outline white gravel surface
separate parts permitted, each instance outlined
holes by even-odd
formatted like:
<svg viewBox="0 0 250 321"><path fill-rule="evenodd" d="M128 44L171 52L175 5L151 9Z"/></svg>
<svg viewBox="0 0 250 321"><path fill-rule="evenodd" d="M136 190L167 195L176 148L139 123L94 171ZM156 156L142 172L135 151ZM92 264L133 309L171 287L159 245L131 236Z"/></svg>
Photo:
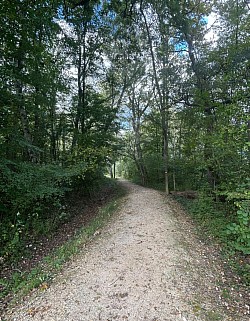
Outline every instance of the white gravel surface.
<svg viewBox="0 0 250 321"><path fill-rule="evenodd" d="M196 272L199 268L183 242L185 237L179 229L173 212L168 204L167 199L162 193L131 184L127 182L123 182L130 190L119 213L71 263L67 266L63 272L46 291L39 291L25 301L8 316L7 320L26 321L36 321L40 320L51 321L108 321L115 320L122 321L126 320L133 321L145 320L150 321L183 321L206 320L232 320L220 313L220 318L214 318L217 314L209 298L201 298L198 289L203 283L203 273ZM200 310L206 310L213 318L201 317Z"/></svg>

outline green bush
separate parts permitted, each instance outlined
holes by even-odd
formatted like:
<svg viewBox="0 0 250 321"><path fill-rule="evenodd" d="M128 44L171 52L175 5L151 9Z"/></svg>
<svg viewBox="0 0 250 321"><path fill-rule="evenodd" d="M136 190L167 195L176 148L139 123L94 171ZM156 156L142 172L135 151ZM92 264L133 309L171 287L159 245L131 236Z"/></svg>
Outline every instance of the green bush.
<svg viewBox="0 0 250 321"><path fill-rule="evenodd" d="M66 192L71 191L74 186L84 181L87 168L86 163L79 163L75 165L64 168L58 165L42 165L27 163L16 163L8 161L2 161L0 165L0 213L1 217L0 238L0 256L4 258L14 258L18 259L19 255L23 250L24 245L23 243L31 234L45 234L52 230L64 219L67 214L62 203L62 199Z"/></svg>
<svg viewBox="0 0 250 321"><path fill-rule="evenodd" d="M147 154L145 157L145 165L147 169L148 177L148 182L150 186L158 186L163 183L164 186L164 167L162 155L156 154Z"/></svg>
<svg viewBox="0 0 250 321"><path fill-rule="evenodd" d="M234 192L227 193L228 200L234 203L235 209L236 214L234 218L234 222L228 224L226 232L230 238L231 244L233 248L246 254L250 254L250 180L248 179L239 185Z"/></svg>
<svg viewBox="0 0 250 321"><path fill-rule="evenodd" d="M235 249L241 251L245 254L250 254L250 209L249 205L243 203L237 211L237 218L236 222L232 223L227 226L227 234L231 236L232 240L232 244Z"/></svg>
<svg viewBox="0 0 250 321"><path fill-rule="evenodd" d="M119 175L127 179L131 180L136 183L140 183L141 181L140 175L137 168L136 167L135 163L132 159L128 158L124 158L120 163L118 167L118 175Z"/></svg>
<svg viewBox="0 0 250 321"><path fill-rule="evenodd" d="M225 193L227 196L227 200L233 204L234 208L234 212L235 214L232 222L229 224L227 226L226 232L230 239L230 242L234 249L239 251L245 254L250 254L250 179L246 179L246 181L241 183L234 191L226 192Z"/></svg>
<svg viewBox="0 0 250 321"><path fill-rule="evenodd" d="M226 204L216 203L212 197L207 195L205 192L201 192L198 198L194 200L185 199L181 197L177 198L180 203L184 205L184 206L188 211L191 215L193 219L197 222L202 235L207 234L208 236L212 236L218 240L222 242L226 242L227 238L225 232L225 228L230 222L230 218L227 214L227 212L225 209Z"/></svg>
<svg viewBox="0 0 250 321"><path fill-rule="evenodd" d="M188 211L192 216L196 223L202 235L207 234L208 236L212 236L223 245L225 256L230 258L230 265L241 277L242 281L246 284L250 284L250 266L247 259L245 261L246 255L250 255L250 190L249 185L250 181L246 179L246 182L242 183L232 192L223 191L222 195L227 195L227 199L226 202L216 202L214 198L203 192L199 194L199 198L195 200L189 200L179 197L178 200Z"/></svg>

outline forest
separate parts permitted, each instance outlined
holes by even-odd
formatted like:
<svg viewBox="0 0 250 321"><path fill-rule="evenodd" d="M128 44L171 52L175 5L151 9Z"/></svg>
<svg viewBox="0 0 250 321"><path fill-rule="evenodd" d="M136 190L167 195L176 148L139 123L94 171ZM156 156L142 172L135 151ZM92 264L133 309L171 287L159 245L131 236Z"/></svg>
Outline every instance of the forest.
<svg viewBox="0 0 250 321"><path fill-rule="evenodd" d="M211 221L215 215L222 215L223 237L232 250L246 257L250 252L250 7L249 0L44 0L1 0L0 49L0 262L12 260L20 253L31 235L42 235L59 225L67 216L64 206L64 200L72 191L81 190L88 195L104 182L105 175L118 175L143 185L164 190L167 195L185 191L195 191L195 208Z"/></svg>

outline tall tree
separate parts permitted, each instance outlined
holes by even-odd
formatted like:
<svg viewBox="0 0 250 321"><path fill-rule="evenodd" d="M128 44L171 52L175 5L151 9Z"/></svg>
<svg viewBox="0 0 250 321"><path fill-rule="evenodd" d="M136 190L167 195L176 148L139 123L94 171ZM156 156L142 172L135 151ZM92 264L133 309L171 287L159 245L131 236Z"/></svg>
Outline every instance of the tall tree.
<svg viewBox="0 0 250 321"><path fill-rule="evenodd" d="M163 154L165 178L165 190L168 195L169 193L169 177L168 173L169 169L169 132L170 106L170 56L170 50L173 50L170 43L171 37L169 20L167 15L166 8L163 2L148 4L144 5L141 1L140 11L144 25L145 25L146 33L152 64L152 68L155 85L155 91L161 117L162 136L163 144Z"/></svg>

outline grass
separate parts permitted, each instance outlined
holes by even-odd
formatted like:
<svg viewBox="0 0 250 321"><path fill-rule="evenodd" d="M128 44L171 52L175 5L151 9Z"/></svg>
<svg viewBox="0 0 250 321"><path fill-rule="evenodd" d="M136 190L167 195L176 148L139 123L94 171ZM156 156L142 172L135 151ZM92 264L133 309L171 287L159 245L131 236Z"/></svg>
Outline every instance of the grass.
<svg viewBox="0 0 250 321"><path fill-rule="evenodd" d="M223 319L222 315L219 313L211 310L205 309L203 308L201 303L198 301L194 301L196 302L191 302L192 309L194 314L198 317L198 316L207 321L219 321Z"/></svg>
<svg viewBox="0 0 250 321"><path fill-rule="evenodd" d="M212 239L221 245L222 252L221 253L224 259L223 261L228 262L230 269L241 278L241 282L246 285L250 286L250 266L245 256L235 250L232 246L226 230L227 225L231 223L230 209L227 208L227 204L214 202L210 197L202 196L195 200L186 199L182 197L174 197L187 211L195 223L198 234L205 242L211 242Z"/></svg>
<svg viewBox="0 0 250 321"><path fill-rule="evenodd" d="M177 196L175 199L180 203L181 203L191 216L196 224L198 231L202 236L211 237L211 236L215 239L221 243L227 243L227 236L225 232L226 227L230 222L230 218L226 214L226 210L219 204L214 203L212 199L208 197L202 196L195 200L192 200Z"/></svg>
<svg viewBox="0 0 250 321"><path fill-rule="evenodd" d="M21 298L28 294L32 289L37 288L41 290L45 290L51 281L56 275L59 272L63 269L65 263L71 259L75 255L79 253L93 236L96 231L104 227L118 209L121 204L121 202L126 193L126 191L117 185L116 190L116 194L112 201L111 201L99 210L99 212L88 225L81 228L74 237L58 248L50 255L44 258L37 266L37 267L28 272L15 271L12 275L11 279L7 280L3 279L0 280L0 289L1 287L0 300L9 295L12 297L12 303L14 303Z"/></svg>

